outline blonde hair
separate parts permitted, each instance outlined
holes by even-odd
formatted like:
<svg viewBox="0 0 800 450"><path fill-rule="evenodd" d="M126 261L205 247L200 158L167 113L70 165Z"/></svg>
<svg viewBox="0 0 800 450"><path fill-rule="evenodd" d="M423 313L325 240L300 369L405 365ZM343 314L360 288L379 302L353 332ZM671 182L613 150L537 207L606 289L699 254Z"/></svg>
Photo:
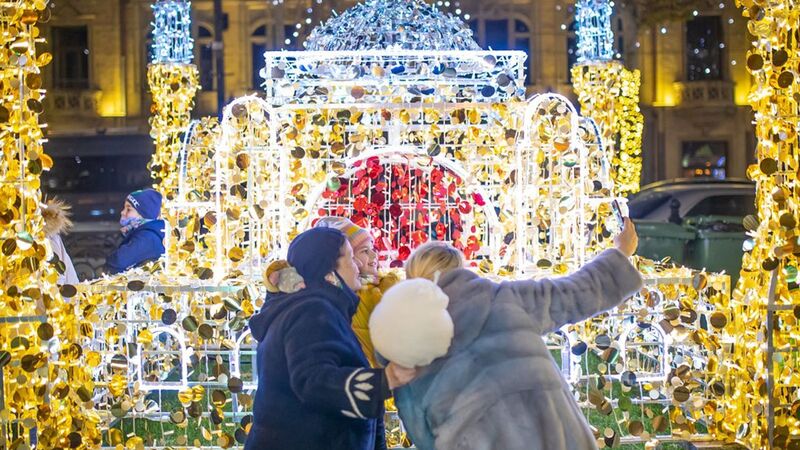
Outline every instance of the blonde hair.
<svg viewBox="0 0 800 450"><path fill-rule="evenodd" d="M411 254L405 264L405 269L407 278L425 278L432 281L436 278L437 274L442 275L452 270L464 267L464 257L460 251L448 243L440 241L431 241L420 246Z"/></svg>

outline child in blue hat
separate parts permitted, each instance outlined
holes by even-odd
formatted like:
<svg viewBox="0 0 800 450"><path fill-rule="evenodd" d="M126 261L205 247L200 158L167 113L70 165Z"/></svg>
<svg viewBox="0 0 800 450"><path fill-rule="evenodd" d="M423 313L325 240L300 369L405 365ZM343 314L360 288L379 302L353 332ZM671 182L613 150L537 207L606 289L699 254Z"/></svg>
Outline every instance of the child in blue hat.
<svg viewBox="0 0 800 450"><path fill-rule="evenodd" d="M149 261L157 260L166 251L163 244L164 234L164 221L159 218L161 210L162 194L152 189L145 189L131 193L127 197L120 215L120 230L123 235L123 240L119 247L106 260L106 268L108 273L115 274Z"/></svg>

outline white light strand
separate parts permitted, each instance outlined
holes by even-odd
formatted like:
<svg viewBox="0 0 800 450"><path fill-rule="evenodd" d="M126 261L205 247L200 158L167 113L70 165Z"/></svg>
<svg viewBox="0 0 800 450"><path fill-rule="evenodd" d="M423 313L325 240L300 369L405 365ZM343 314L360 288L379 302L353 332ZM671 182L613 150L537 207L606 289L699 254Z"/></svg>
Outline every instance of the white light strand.
<svg viewBox="0 0 800 450"><path fill-rule="evenodd" d="M153 40L151 60L153 64L166 63L190 64L193 58L193 40L191 36L191 17L190 13L191 3L183 0L160 0L152 6L154 11L153 32Z"/></svg>
<svg viewBox="0 0 800 450"><path fill-rule="evenodd" d="M578 63L590 61L607 61L612 59L613 53L613 35L611 23L612 8L606 0L581 0L576 3L576 32L578 40L577 47ZM562 24L562 30L567 28Z"/></svg>

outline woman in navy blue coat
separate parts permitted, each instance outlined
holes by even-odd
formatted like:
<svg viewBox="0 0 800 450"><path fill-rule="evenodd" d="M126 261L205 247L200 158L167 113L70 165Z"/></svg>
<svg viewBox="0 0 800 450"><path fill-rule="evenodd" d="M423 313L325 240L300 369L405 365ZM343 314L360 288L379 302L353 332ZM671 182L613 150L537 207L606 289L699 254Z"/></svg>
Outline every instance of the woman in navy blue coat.
<svg viewBox="0 0 800 450"><path fill-rule="evenodd" d="M391 390L409 382L417 372L390 363L385 369L371 369L350 324L359 300L354 291L360 287L359 277L351 246L342 232L332 228L313 228L297 236L288 248L288 262L303 279L302 288L295 292L269 295L261 311L249 321L253 337L258 341L257 356L258 387L256 392L253 412L254 418L245 446L246 450L373 450L386 448L383 428L384 400L390 397Z"/></svg>

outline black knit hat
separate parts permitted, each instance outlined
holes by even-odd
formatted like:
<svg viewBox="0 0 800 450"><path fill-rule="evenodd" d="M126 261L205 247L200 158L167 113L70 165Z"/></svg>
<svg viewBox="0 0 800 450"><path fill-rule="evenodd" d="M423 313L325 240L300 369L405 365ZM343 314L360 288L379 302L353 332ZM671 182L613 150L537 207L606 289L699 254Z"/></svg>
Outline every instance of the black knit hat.
<svg viewBox="0 0 800 450"><path fill-rule="evenodd" d="M325 276L334 271L336 267L338 259L341 255L341 247L346 243L346 237L340 230L333 228L312 228L298 235L290 244L287 259L289 264L294 267L303 278L308 287L325 282Z"/></svg>

